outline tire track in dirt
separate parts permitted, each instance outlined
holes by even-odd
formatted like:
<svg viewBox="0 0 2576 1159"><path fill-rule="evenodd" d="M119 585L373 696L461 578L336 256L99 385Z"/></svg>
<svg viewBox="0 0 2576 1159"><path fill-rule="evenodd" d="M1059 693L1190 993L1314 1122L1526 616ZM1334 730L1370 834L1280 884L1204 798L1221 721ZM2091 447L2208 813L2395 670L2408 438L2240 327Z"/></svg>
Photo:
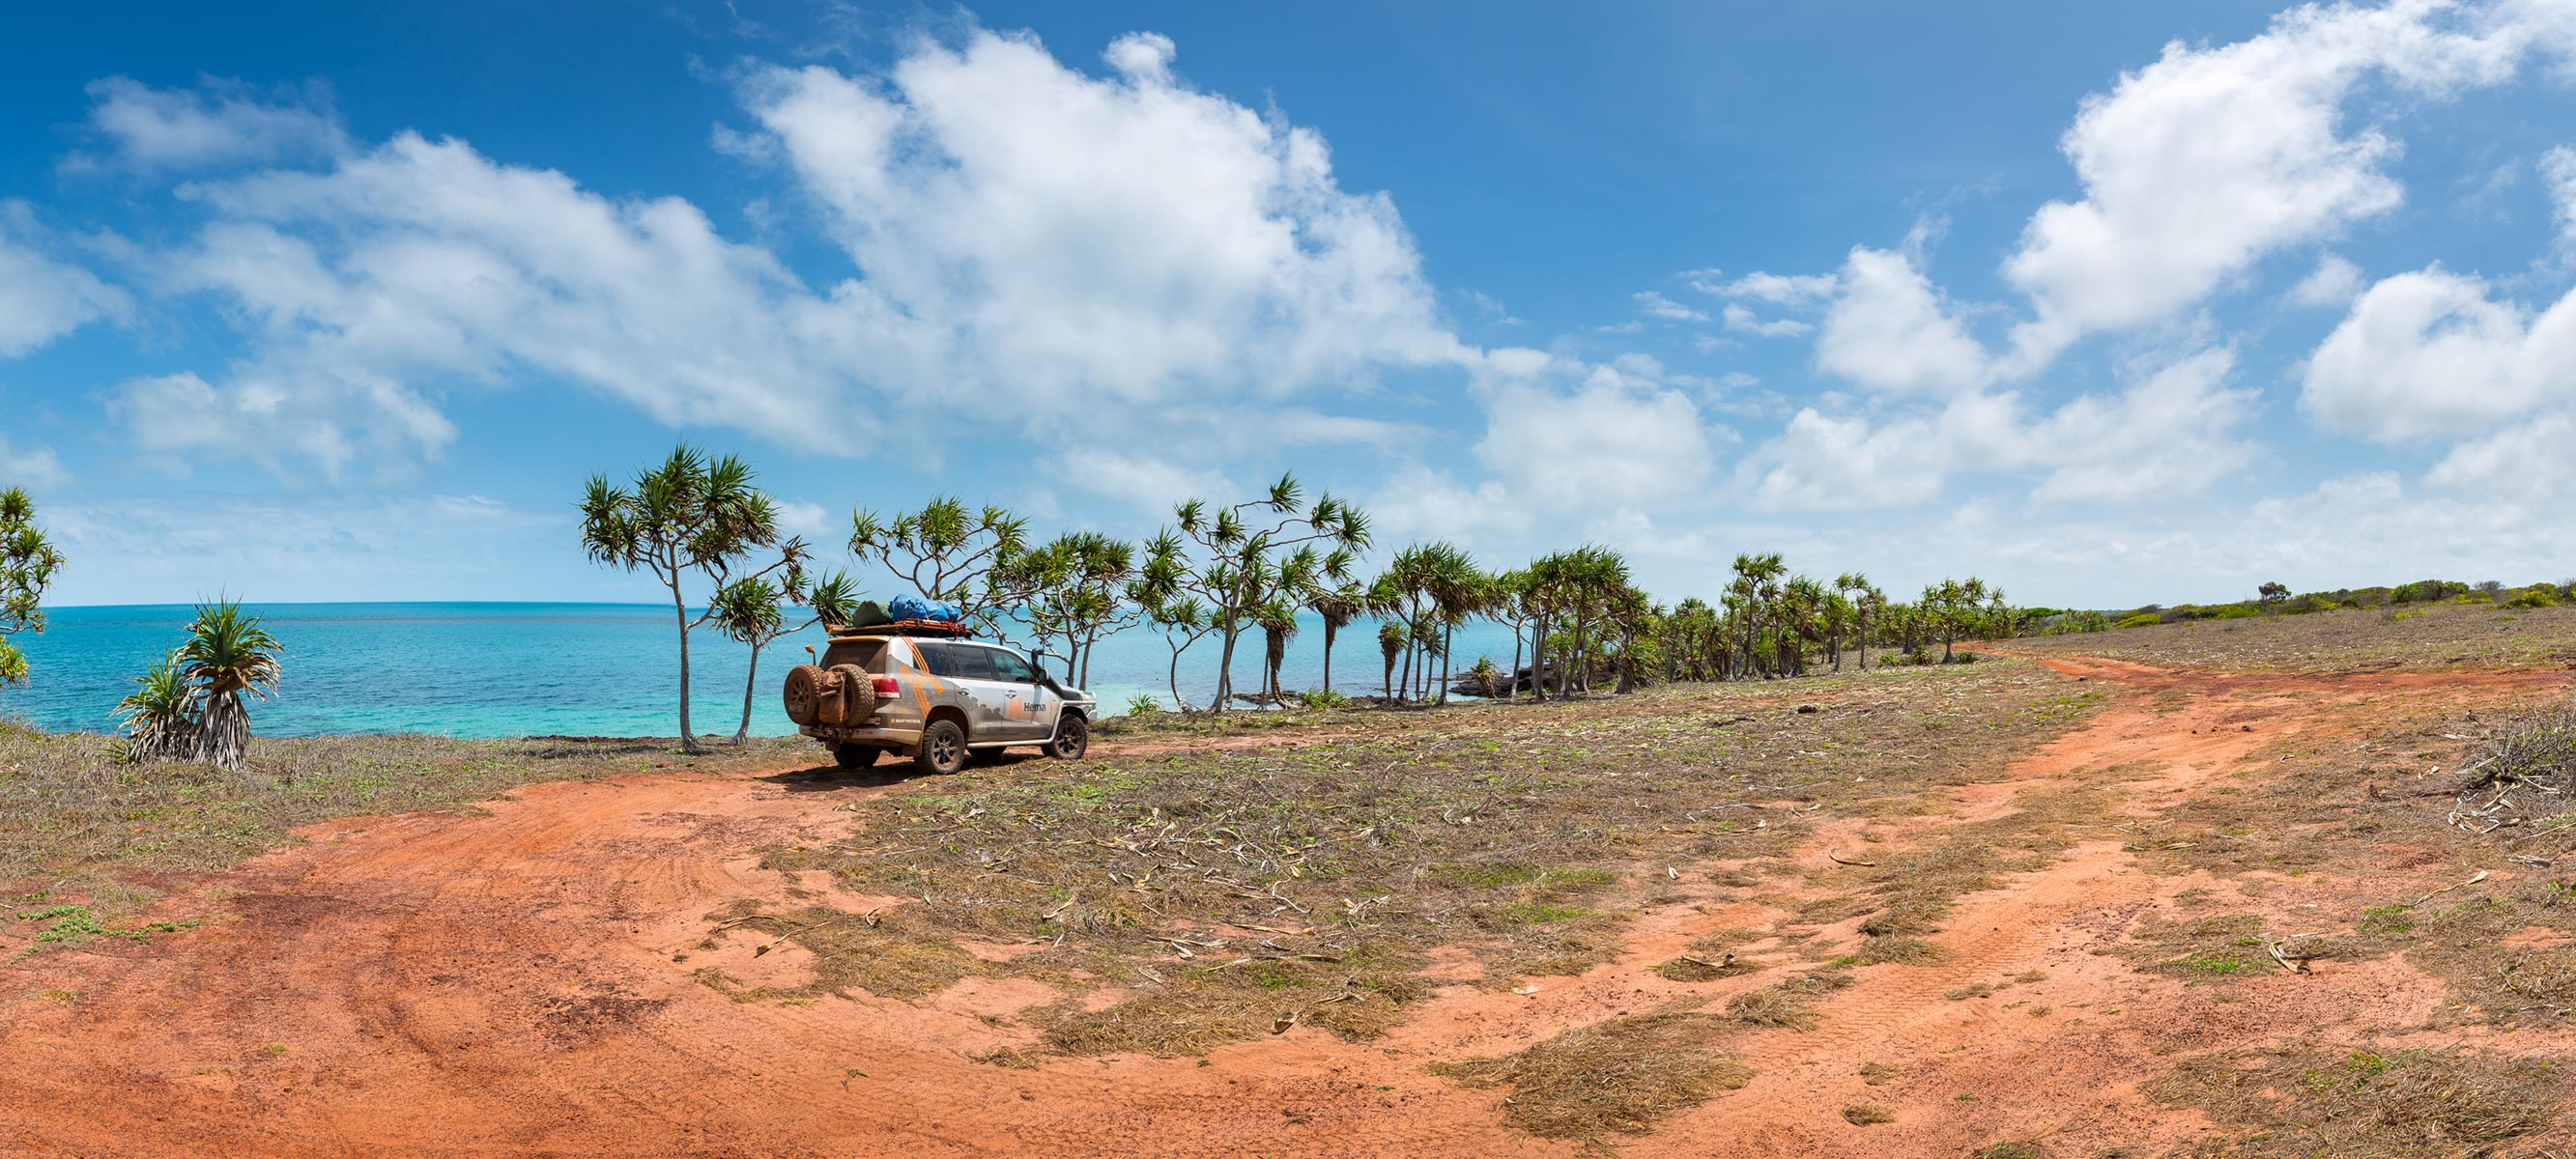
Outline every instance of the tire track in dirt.
<svg viewBox="0 0 2576 1159"><path fill-rule="evenodd" d="M214 915L205 928L152 944L46 955L15 968L0 1003L0 1048L11 1060L11 1082L0 1084L0 1137L13 1155L97 1154L104 1139L121 1155L787 1155L1208 1154L1209 1142L1285 1157L1428 1150L1455 1154L1562 1155L1569 1149L1502 1129L1491 1093L1469 1092L1373 1053L1301 1034L1217 1052L1216 1060L1065 1060L1031 1072L974 1063L966 1055L1018 1040L965 1010L859 996L797 1005L734 1002L690 977L704 965L750 981L798 981L807 968L793 944L756 960L743 945L700 951L707 913L744 896L781 902L792 881L756 867L753 846L836 838L858 821L838 804L885 795L895 784L812 784L799 775L712 778L666 773L591 784L527 786L472 816L426 814L346 820L304 830L310 844L270 854L158 909L178 916ZM569 1035L556 1020L565 1009L607 1012ZM79 995L66 1004L15 995L57 989Z"/></svg>
<svg viewBox="0 0 2576 1159"><path fill-rule="evenodd" d="M1961 897L1932 941L1950 954L1940 964L1867 967L1857 984L1819 999L1820 1026L1812 1032L1767 1031L1739 1041L1739 1057L1757 1071L1746 1088L1673 1120L1648 1144L1653 1152L1717 1156L1960 1154L2003 1139L2044 1138L2077 1154L2121 1144L2157 1153L2207 1131L2198 1115L2150 1105L2135 1095L2137 1084L2165 1069L2164 1049L2258 1042L2373 1016L2390 1025L2422 1020L2442 998L2440 985L2389 959L2249 984L2257 993L2219 1014L2181 984L2141 973L2095 951L2121 942L2138 918L2184 889L2222 884L2204 874L2156 877L2141 871L2115 831L2105 838L2080 841L2036 872L2004 875L2002 888ZM1959 807L1879 848L1941 840L1951 826L2010 816L2029 794L2100 779L2100 772L2155 761L2151 775L2115 780L2126 798L2102 824L2153 816L2245 766L2254 755L2316 725L2317 708L2462 689L2535 687L2566 683L2564 673L2375 674L2349 677L2245 676L2172 672L2136 664L2051 657L2040 662L2062 674L2115 687L2117 699L2089 724L2015 763L2000 781L1957 789ZM1892 1106L1896 1123L1857 1130L1838 1113L1854 1102ZM2048 975L1989 997L1955 1001L1945 995L1972 985L2003 983L2030 970ZM1860 1079L1860 1066L1872 1062L1905 1067L1907 1077L1875 1089ZM1848 943L1855 919L1825 931Z"/></svg>

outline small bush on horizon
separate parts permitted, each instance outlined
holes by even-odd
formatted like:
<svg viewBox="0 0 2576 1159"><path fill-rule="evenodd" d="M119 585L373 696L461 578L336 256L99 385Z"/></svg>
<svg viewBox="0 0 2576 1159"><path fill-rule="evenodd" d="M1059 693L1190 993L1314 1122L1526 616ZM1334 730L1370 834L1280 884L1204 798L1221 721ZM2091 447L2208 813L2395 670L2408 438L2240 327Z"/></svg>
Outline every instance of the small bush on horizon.
<svg viewBox="0 0 2576 1159"><path fill-rule="evenodd" d="M1140 694L1133 697L1128 704L1126 715L1132 717L1148 717L1161 713L1163 708L1159 698L1151 695Z"/></svg>
<svg viewBox="0 0 2576 1159"><path fill-rule="evenodd" d="M2161 622L2159 617L2155 612L2141 612L2124 618L2116 622L2115 627L2123 629L2153 626Z"/></svg>
<svg viewBox="0 0 2576 1159"><path fill-rule="evenodd" d="M1304 708L1321 709L1339 707L1348 703L1349 697L1337 691L1326 689L1307 690L1300 695L1300 702Z"/></svg>

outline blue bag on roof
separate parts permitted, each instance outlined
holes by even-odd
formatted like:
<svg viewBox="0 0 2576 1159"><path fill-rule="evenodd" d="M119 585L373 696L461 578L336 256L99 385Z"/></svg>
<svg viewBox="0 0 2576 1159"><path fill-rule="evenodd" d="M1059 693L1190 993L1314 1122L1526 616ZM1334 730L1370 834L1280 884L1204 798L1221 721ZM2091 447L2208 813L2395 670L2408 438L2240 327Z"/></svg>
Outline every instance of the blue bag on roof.
<svg viewBox="0 0 2576 1159"><path fill-rule="evenodd" d="M895 621L923 621L953 623L961 619L959 610L944 603L922 599L917 596L907 594L893 597L888 603L888 610Z"/></svg>

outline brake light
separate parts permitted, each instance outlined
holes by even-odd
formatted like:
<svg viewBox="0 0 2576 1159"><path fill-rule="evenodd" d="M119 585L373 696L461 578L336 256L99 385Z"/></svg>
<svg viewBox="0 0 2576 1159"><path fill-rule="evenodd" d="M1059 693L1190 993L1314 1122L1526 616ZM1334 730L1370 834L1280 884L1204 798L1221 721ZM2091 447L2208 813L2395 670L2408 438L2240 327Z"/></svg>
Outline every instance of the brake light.
<svg viewBox="0 0 2576 1159"><path fill-rule="evenodd" d="M874 687L878 696L882 698L889 698L898 695L900 690L897 681L891 676L876 676L873 681Z"/></svg>

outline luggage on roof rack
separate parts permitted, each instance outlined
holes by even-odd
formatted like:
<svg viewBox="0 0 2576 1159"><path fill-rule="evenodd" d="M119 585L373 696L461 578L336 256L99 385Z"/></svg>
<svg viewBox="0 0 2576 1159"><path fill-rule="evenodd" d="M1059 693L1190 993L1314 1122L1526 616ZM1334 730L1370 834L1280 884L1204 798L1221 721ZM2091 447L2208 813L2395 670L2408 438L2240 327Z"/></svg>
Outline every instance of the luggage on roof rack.
<svg viewBox="0 0 2576 1159"><path fill-rule="evenodd" d="M826 625L830 639L863 638L894 636L912 636L956 638L972 635L972 629L967 625L955 622L926 620L903 620L865 626L849 625Z"/></svg>

